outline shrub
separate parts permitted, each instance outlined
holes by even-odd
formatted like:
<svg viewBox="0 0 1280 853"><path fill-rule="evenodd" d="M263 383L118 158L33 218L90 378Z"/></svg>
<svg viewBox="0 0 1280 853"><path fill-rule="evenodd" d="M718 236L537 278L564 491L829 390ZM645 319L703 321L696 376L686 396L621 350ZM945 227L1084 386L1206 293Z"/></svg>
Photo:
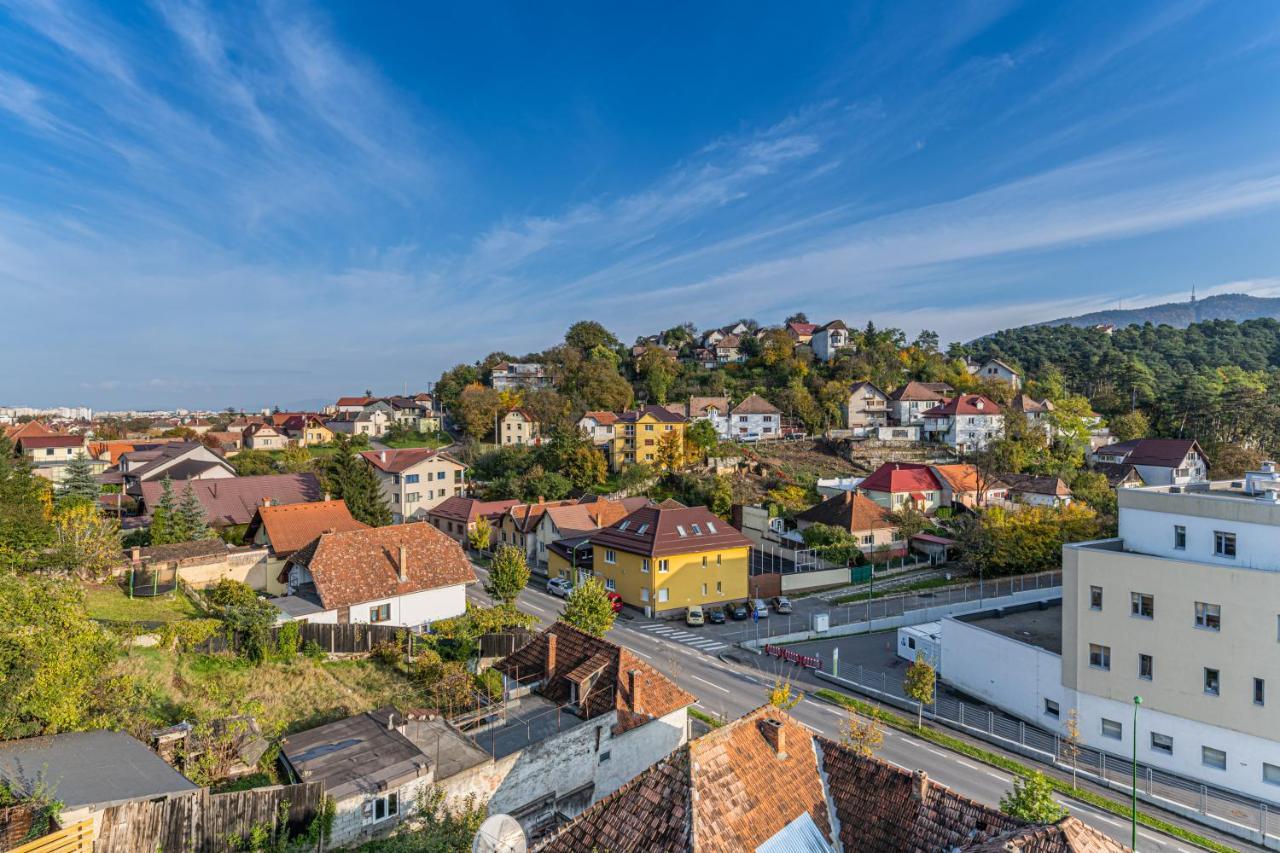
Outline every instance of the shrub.
<svg viewBox="0 0 1280 853"><path fill-rule="evenodd" d="M223 627L220 619L197 619L181 620L165 623L160 632L160 647L166 649L177 648L182 651L188 651L197 647L212 638Z"/></svg>
<svg viewBox="0 0 1280 853"><path fill-rule="evenodd" d="M300 625L296 622L292 621L282 624L277 634L277 650L281 660L291 660L297 655L301 641Z"/></svg>

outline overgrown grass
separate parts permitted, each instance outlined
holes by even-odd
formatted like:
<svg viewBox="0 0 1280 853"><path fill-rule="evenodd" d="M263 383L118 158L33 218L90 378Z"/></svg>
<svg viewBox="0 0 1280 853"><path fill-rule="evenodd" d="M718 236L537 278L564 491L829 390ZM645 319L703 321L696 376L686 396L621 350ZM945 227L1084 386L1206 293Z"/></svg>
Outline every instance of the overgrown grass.
<svg viewBox="0 0 1280 853"><path fill-rule="evenodd" d="M137 597L132 599L117 585L113 584L85 585L86 607L91 618L115 622L167 622L198 617L202 615L189 599L177 590L153 598Z"/></svg>
<svg viewBox="0 0 1280 853"><path fill-rule="evenodd" d="M820 688L812 693L821 699L880 721L884 724L1013 774L1026 777L1035 772L1033 768L1009 757L993 752L928 726L917 728L914 721L878 706L828 688ZM1084 788L1073 787L1070 783L1045 774L1056 792L1126 819L1132 814L1130 805ZM1233 853L1234 849L1191 831L1140 811L1137 817L1140 824L1218 853Z"/></svg>
<svg viewBox="0 0 1280 853"><path fill-rule="evenodd" d="M450 437L442 433L429 433L418 436L411 436L407 435L391 438L379 439L380 443L394 449L419 448L429 448L434 449L446 446L453 442Z"/></svg>
<svg viewBox="0 0 1280 853"><path fill-rule="evenodd" d="M933 578L899 586L890 587L882 591L864 592L837 597L832 600L832 604L845 604L858 602L911 592L938 588L956 584L956 581L943 578Z"/></svg>
<svg viewBox="0 0 1280 853"><path fill-rule="evenodd" d="M718 728L724 725L722 720L695 707L688 708L688 715L704 723L713 729Z"/></svg>
<svg viewBox="0 0 1280 853"><path fill-rule="evenodd" d="M257 667L242 658L163 651L153 648L136 648L121 657L117 670L138 680L142 695L137 720L127 722L135 724L169 725L183 718L207 720L238 713L253 713L267 737L291 733L388 704L411 708L423 704L423 694L399 671L366 658L319 662L301 655L288 662L265 662Z"/></svg>

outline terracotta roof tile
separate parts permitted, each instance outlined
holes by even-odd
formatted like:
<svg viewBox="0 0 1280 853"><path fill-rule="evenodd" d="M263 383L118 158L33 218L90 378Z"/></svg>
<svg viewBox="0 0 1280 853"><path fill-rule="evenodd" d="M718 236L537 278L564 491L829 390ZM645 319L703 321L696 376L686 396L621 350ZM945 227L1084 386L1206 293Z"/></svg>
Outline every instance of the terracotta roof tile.
<svg viewBox="0 0 1280 853"><path fill-rule="evenodd" d="M324 500L316 502L263 507L257 509L246 533L246 540L251 541L259 528L265 529L272 550L277 557L286 557L327 531L340 532L365 529L369 526L353 518L344 500Z"/></svg>
<svg viewBox="0 0 1280 853"><path fill-rule="evenodd" d="M407 449L376 450L362 451L360 455L377 469L389 473L400 473L424 461L435 458L461 465L462 463L445 453L439 450L427 448L411 448Z"/></svg>
<svg viewBox="0 0 1280 853"><path fill-rule="evenodd" d="M318 501L323 495L318 477L311 473L186 480L172 479L172 492L179 500L189 484L199 502L204 507L209 523L221 525L248 524L267 498L275 505L289 505ZM156 479L141 483L142 501L148 513L157 506L162 496L164 480Z"/></svg>
<svg viewBox="0 0 1280 853"><path fill-rule="evenodd" d="M652 557L750 546L752 541L705 507L666 506L665 501L663 505L642 507L615 524L602 529L591 536L592 544Z"/></svg>
<svg viewBox="0 0 1280 853"><path fill-rule="evenodd" d="M927 383L912 381L899 388L889 395L891 400L900 401L913 401L940 402L944 400L950 388L940 383Z"/></svg>
<svg viewBox="0 0 1280 853"><path fill-rule="evenodd" d="M1001 415L1002 411L999 405L983 395L967 394L962 394L948 400L922 413L923 417L946 417L958 415Z"/></svg>
<svg viewBox="0 0 1280 853"><path fill-rule="evenodd" d="M881 529L893 529L897 527L890 519L888 510L861 494L849 490L830 498L796 515L797 521L826 524L852 532L867 531Z"/></svg>
<svg viewBox="0 0 1280 853"><path fill-rule="evenodd" d="M327 609L344 607L371 600L460 584L476 582L474 571L458 543L427 523L409 523L384 527L323 534L291 556L290 564L306 567L311 574L323 606ZM405 565L400 567L401 547L405 555ZM406 579L401 581L397 572L402 567Z"/></svg>
<svg viewBox="0 0 1280 853"><path fill-rule="evenodd" d="M751 394L743 400L732 410L732 414L736 415L749 414L781 414L781 410L761 397L757 394Z"/></svg>
<svg viewBox="0 0 1280 853"><path fill-rule="evenodd" d="M483 501L473 498L451 496L428 511L428 517L438 517L470 524L483 516L495 523L509 509L520 504L518 500L512 499L493 501Z"/></svg>
<svg viewBox="0 0 1280 853"><path fill-rule="evenodd" d="M893 493L902 493L914 491L939 491L942 487L936 476L927 465L912 463L890 463L884 464L859 484L859 490Z"/></svg>

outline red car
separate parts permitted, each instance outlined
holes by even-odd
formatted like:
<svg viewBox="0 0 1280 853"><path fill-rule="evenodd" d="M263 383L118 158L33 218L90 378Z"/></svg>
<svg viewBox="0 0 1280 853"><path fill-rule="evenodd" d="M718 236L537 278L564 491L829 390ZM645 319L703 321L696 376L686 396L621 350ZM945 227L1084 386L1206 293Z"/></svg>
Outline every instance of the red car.
<svg viewBox="0 0 1280 853"><path fill-rule="evenodd" d="M623 599L618 593L610 591L607 595L612 605L613 613L620 613L623 608Z"/></svg>

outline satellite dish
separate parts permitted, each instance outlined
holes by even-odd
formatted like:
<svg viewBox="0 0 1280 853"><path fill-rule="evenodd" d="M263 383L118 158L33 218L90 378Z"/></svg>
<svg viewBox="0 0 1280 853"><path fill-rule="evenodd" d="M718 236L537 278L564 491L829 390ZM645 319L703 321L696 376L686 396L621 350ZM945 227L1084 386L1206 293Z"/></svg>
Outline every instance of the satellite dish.
<svg viewBox="0 0 1280 853"><path fill-rule="evenodd" d="M527 843L523 829L517 820L507 814L497 814L486 819L475 836L472 848L473 853L526 853Z"/></svg>

